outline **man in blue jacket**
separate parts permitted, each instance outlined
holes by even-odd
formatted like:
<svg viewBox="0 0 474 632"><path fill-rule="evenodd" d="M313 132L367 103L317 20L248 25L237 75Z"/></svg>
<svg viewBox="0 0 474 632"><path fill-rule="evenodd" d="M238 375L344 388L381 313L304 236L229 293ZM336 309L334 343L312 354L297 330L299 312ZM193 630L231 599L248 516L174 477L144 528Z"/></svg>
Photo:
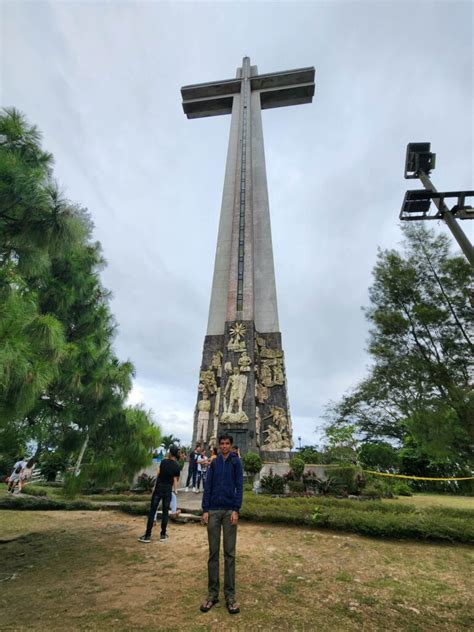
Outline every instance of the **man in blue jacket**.
<svg viewBox="0 0 474 632"><path fill-rule="evenodd" d="M211 463L208 470L204 491L202 504L204 524L207 524L209 547L208 574L208 599L200 606L201 612L208 612L219 600L219 557L221 528L223 532L224 558L224 592L227 608L230 614L237 614L240 610L235 598L235 569L237 526L240 508L242 503L243 477L242 465L239 456L230 450L234 439L226 434L219 436L219 445L220 453Z"/></svg>

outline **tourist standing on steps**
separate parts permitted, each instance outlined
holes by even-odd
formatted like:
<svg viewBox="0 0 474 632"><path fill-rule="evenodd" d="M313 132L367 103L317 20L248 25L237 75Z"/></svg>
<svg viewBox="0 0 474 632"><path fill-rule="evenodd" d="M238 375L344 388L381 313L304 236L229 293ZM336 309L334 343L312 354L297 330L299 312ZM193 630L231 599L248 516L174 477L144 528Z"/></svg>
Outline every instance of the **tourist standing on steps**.
<svg viewBox="0 0 474 632"><path fill-rule="evenodd" d="M235 599L235 569L237 526L240 508L242 503L243 483L243 472L240 458L231 449L233 439L229 434L224 434L219 437L219 444L220 454L211 463L208 469L202 504L203 514L203 522L207 525L209 548L208 573L208 597L200 606L201 612L208 612L219 600L219 561L221 529L223 533L224 563L224 595L229 614L236 614L241 611Z"/></svg>
<svg viewBox="0 0 474 632"><path fill-rule="evenodd" d="M197 461L197 476L196 493L199 493L200 490L201 480L202 482L203 491L204 489L206 479L207 469L209 461L205 451L203 450L199 455Z"/></svg>
<svg viewBox="0 0 474 632"><path fill-rule="evenodd" d="M175 489L181 472L177 460L179 453L179 448L173 445L169 451L169 457L162 460L160 464L160 469L152 496L150 509L145 534L137 539L143 543L149 543L151 540L151 535L155 519L156 511L161 500L162 503L162 515L160 541L163 542L168 538L166 531L173 486Z"/></svg>
<svg viewBox="0 0 474 632"><path fill-rule="evenodd" d="M201 451L200 444L196 444L194 451L190 452L188 459L188 473L185 487L185 491L189 491L189 485L192 479L192 485L194 493L196 490L197 464L197 460Z"/></svg>

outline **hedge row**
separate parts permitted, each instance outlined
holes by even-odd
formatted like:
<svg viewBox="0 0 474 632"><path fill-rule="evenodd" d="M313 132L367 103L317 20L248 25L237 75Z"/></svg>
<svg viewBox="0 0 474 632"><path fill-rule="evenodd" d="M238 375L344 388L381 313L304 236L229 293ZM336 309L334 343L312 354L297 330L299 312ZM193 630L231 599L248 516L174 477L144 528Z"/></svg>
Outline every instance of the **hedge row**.
<svg viewBox="0 0 474 632"><path fill-rule="evenodd" d="M369 536L469 543L474 543L474 510L431 507L422 509L397 503L383 503L379 501L357 501L320 498L274 498L245 494L241 517L252 521L296 525L337 530ZM15 497L7 496L0 499L0 509L29 510L100 510L100 505L86 501L66 501L24 496ZM138 503L120 503L117 509L131 515L147 515L149 508L149 502Z"/></svg>
<svg viewBox="0 0 474 632"><path fill-rule="evenodd" d="M47 497L17 496L10 495L0 498L0 510L88 510L96 510L101 508L98 505L87 501L77 501L55 500Z"/></svg>
<svg viewBox="0 0 474 632"><path fill-rule="evenodd" d="M467 510L431 507L419 509L403 505L369 501L352 501L332 499L265 498L248 496L240 513L242 518L257 521L301 525L318 528L325 528L350 532L369 536L474 543L474 510Z"/></svg>

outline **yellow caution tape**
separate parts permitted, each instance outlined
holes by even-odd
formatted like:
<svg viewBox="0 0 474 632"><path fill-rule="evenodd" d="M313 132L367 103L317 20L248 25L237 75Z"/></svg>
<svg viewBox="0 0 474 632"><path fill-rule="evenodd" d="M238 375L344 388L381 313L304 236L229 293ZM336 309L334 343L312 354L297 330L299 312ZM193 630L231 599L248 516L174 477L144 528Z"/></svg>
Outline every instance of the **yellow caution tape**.
<svg viewBox="0 0 474 632"><path fill-rule="evenodd" d="M405 479L416 480L446 481L453 481L474 480L474 476L468 477L454 477L448 478L426 477L412 476L392 474L366 470L363 470L364 472L380 476L392 477Z"/></svg>

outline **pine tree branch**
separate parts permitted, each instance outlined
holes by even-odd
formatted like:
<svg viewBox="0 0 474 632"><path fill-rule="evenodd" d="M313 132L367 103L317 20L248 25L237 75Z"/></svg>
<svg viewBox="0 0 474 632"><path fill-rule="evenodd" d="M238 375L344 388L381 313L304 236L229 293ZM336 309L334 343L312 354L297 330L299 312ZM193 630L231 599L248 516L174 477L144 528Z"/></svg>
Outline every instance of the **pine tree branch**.
<svg viewBox="0 0 474 632"><path fill-rule="evenodd" d="M442 282L433 265L430 257L427 251L423 242L418 233L415 234L416 238L424 255L430 269L439 287L443 297L444 298L453 317L467 343L469 344L470 348L474 350L474 346L458 317L456 312L445 290Z"/></svg>

